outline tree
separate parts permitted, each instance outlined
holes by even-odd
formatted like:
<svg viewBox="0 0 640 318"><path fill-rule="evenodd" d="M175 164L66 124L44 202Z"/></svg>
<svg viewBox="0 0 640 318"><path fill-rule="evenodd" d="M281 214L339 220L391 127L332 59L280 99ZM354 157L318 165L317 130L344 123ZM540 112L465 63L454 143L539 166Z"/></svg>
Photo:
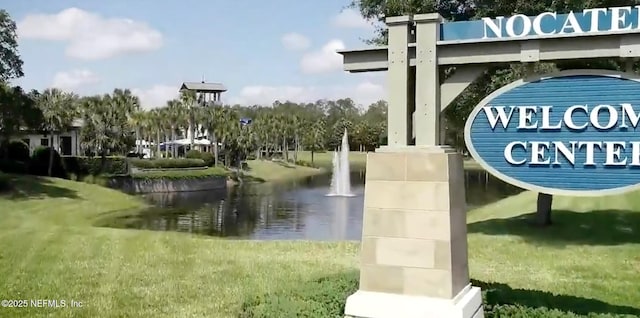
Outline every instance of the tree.
<svg viewBox="0 0 640 318"><path fill-rule="evenodd" d="M314 163L314 153L320 150L324 149L325 122L322 119L313 122L308 128L303 136L305 148L311 152L311 160L312 166Z"/></svg>
<svg viewBox="0 0 640 318"><path fill-rule="evenodd" d="M185 90L187 89L181 91L180 98L182 104L185 108L186 116L187 114L188 128L188 132L190 145L190 149L193 149L195 133L196 129L195 120L196 92L192 90Z"/></svg>
<svg viewBox="0 0 640 318"><path fill-rule="evenodd" d="M141 147L142 145L141 134L142 136L142 129L147 122L146 113L142 111L136 111L130 114L128 124L134 129L135 133L136 144L135 145L136 149L136 153L138 154L142 153Z"/></svg>
<svg viewBox="0 0 640 318"><path fill-rule="evenodd" d="M184 109L180 100L172 100L167 103L165 110L164 115L169 124L172 144L172 157L175 158L178 154L176 145L177 137L176 131L181 125L184 120Z"/></svg>
<svg viewBox="0 0 640 318"><path fill-rule="evenodd" d="M222 112L220 107L215 106L211 107L203 108L203 110L198 117L201 124L207 134L212 145L212 149L214 157L214 166L218 166L218 150L219 152L218 143L218 136L222 135L223 131L223 127L220 120Z"/></svg>
<svg viewBox="0 0 640 318"><path fill-rule="evenodd" d="M18 51L18 47L16 31L16 23L11 18L8 12L4 9L0 9L0 82L5 82L11 79L24 76L22 68L23 62Z"/></svg>
<svg viewBox="0 0 640 318"><path fill-rule="evenodd" d="M42 114L43 118L43 130L49 135L50 141L50 152L48 170L48 175L52 176L53 163L54 159L54 152L58 150L54 148L54 140L53 135L57 132L61 132L69 130L77 114L76 103L77 97L72 93L64 92L58 89L54 88L52 89L47 89L37 97L36 103Z"/></svg>
<svg viewBox="0 0 640 318"><path fill-rule="evenodd" d="M12 137L19 133L21 129L25 128L36 129L40 128L42 114L35 104L35 99L37 96L37 91L33 91L26 95L20 86L12 87L4 83L0 82L0 147L4 143L8 143ZM9 155L6 151L4 155Z"/></svg>

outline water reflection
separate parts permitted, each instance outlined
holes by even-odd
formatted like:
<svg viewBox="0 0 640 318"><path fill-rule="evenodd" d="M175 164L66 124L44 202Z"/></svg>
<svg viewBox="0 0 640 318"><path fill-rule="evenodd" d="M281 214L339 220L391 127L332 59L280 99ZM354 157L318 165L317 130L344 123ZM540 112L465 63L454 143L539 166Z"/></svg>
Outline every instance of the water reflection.
<svg viewBox="0 0 640 318"><path fill-rule="evenodd" d="M351 173L352 190L356 197L325 197L329 190L330 175L320 176L285 184L264 184L233 187L220 191L154 194L145 196L155 206L139 215L121 218L113 221L109 226L163 231L176 231L213 236L268 240L291 239L318 240L359 240L361 235L364 185L364 174L361 172ZM465 173L465 187L469 208L484 205L521 191L481 171Z"/></svg>

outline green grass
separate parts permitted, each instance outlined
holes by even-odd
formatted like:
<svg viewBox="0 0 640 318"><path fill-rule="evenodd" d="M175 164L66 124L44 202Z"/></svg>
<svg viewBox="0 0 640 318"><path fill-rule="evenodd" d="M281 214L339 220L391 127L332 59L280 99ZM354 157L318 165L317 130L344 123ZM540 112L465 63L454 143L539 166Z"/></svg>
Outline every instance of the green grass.
<svg viewBox="0 0 640 318"><path fill-rule="evenodd" d="M230 173L226 169L219 167L208 167L210 168L202 169L167 170L151 171L145 171L132 174L132 178L137 179L193 179L206 178L216 176L226 176Z"/></svg>
<svg viewBox="0 0 640 318"><path fill-rule="evenodd" d="M352 170L355 169L363 170L366 168L366 164L367 152L350 152L349 155L350 166ZM318 153L314 153L314 163L318 166L327 169L332 169L333 152L328 151L326 152ZM470 158L466 158L464 161L464 166L466 170L484 170L474 159ZM303 160L311 163L311 152L307 151L300 151L298 154L298 160Z"/></svg>
<svg viewBox="0 0 640 318"><path fill-rule="evenodd" d="M313 161L316 166L326 169L330 170L332 168L333 154L332 150L327 152L315 153L313 154L314 159ZM350 152L349 155L350 168L353 170L355 169L364 170L366 167L366 152ZM299 151L298 154L298 160L302 160L311 163L311 152L307 151Z"/></svg>
<svg viewBox="0 0 640 318"><path fill-rule="evenodd" d="M484 281L493 281L508 285L512 289L538 290L528 295L527 302L536 303L534 295L544 299L542 292L552 292L566 297L555 299L555 306L561 306L563 301L574 306L595 307L602 304L636 307L635 315L640 315L640 288L634 287L640 285L640 206L640 192L635 192L622 195L596 198L554 197L552 217L554 224L546 229L529 226L530 213L535 211L537 194L530 192L525 192L470 212L468 218L468 235L471 274L473 278Z"/></svg>
<svg viewBox="0 0 640 318"><path fill-rule="evenodd" d="M329 285L331 292L320 296L343 299L342 293L351 291L357 276L359 243L269 242L231 241L178 233L102 228L92 225L103 219L130 213L143 205L137 198L95 185L57 179L11 176L14 191L0 196L0 299L72 299L82 301L83 308L48 309L42 308L0 309L1 317L237 317L244 303L255 298L282 295L304 288L307 292L318 294L323 290L313 286ZM640 313L640 234L640 193L600 198L554 197L554 226L542 229L529 227L521 217L535 209L536 195L527 192L469 212L469 264L472 278L490 292L489 301L512 302L534 307L544 305L566 311ZM338 277L347 277L351 283L344 285Z"/></svg>
<svg viewBox="0 0 640 318"><path fill-rule="evenodd" d="M259 160L249 160L247 162L248 168L243 173L243 180L250 180L262 182L269 182L299 179L315 175L321 174L326 172L326 170L322 169L300 166L281 161Z"/></svg>

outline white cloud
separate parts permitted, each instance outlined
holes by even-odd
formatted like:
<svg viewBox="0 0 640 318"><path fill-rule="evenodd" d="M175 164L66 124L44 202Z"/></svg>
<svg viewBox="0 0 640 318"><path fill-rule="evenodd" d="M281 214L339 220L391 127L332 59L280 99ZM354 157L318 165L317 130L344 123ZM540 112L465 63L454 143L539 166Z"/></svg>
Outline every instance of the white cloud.
<svg viewBox="0 0 640 318"><path fill-rule="evenodd" d="M281 39L283 46L288 50L296 51L300 51L308 49L311 45L311 41L305 36L295 32L291 32L284 35Z"/></svg>
<svg viewBox="0 0 640 318"><path fill-rule="evenodd" d="M75 70L58 72L54 75L51 86L57 88L65 90L73 90L79 88L79 87L97 83L100 81L100 78L95 74L89 70L85 69L77 69Z"/></svg>
<svg viewBox="0 0 640 318"><path fill-rule="evenodd" d="M167 101L171 100L179 96L179 86L175 85L169 85L159 84L146 89L136 88L132 89L132 93L140 98L141 106L145 109L151 109L161 107L165 105Z"/></svg>
<svg viewBox="0 0 640 318"><path fill-rule="evenodd" d="M274 101L278 100L283 102L288 100L294 102L314 102L320 99L336 99L349 97L357 103L366 107L375 102L386 97L386 90L385 85L366 80L354 86L330 86L326 87L316 86L248 86L243 88L238 96L230 98L229 104L254 105L272 105Z"/></svg>
<svg viewBox="0 0 640 318"><path fill-rule="evenodd" d="M370 30L374 28L373 24L362 17L358 11L351 9L345 9L337 15L332 18L331 22L333 26L341 28L364 29Z"/></svg>
<svg viewBox="0 0 640 318"><path fill-rule="evenodd" d="M341 55L336 52L336 51L345 49L345 45L343 41L335 39L330 41L322 47L320 51L311 52L303 56L300 63L301 68L303 73L310 74L316 74L332 72L342 70L343 66L343 59Z"/></svg>
<svg viewBox="0 0 640 318"><path fill-rule="evenodd" d="M163 35L143 22L122 18L106 18L99 15L76 8L68 8L56 14L30 14L18 23L17 31L20 38L66 42L65 52L68 57L86 60L94 60L105 59L120 55L131 53L147 52L159 49L163 43Z"/></svg>

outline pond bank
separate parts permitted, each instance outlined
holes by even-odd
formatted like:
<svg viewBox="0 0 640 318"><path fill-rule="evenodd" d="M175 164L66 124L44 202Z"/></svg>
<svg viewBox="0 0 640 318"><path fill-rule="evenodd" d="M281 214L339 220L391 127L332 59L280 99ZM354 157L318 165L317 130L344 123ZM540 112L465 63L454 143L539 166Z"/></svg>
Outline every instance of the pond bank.
<svg viewBox="0 0 640 318"><path fill-rule="evenodd" d="M212 175L196 178L150 178L139 178L127 176L119 177L111 177L107 179L107 186L111 188L120 190L126 193L133 194L161 193L174 192L183 192L202 191L224 189L227 185L227 176Z"/></svg>

